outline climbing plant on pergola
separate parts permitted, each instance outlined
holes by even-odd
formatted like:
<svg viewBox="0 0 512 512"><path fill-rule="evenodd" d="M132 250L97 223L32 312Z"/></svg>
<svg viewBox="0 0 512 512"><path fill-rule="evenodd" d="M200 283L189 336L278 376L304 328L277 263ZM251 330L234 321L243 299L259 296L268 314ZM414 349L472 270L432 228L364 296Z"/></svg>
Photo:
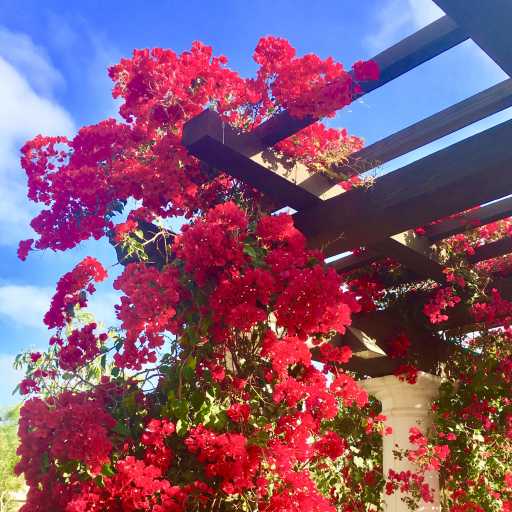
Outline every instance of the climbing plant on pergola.
<svg viewBox="0 0 512 512"><path fill-rule="evenodd" d="M512 8L505 0L492 0L483 10L476 0L436 0L446 15L366 62L356 62L349 73L331 59L297 57L288 42L275 38L262 38L254 55L259 67L256 79L243 80L199 42L179 57L167 50L139 51L110 70L124 123L109 120L81 130L74 139L39 137L24 145L22 163L29 177L29 197L47 208L31 223L40 239L21 242L19 254L24 260L31 249L65 250L90 237L108 237L125 269L114 285L123 294L117 312L122 328L104 330L84 311L95 284L108 276L99 261L87 257L61 279L44 322L55 331L47 353L23 354L17 361L28 369L20 391L35 395L22 409L19 471L25 473L30 489L25 512L48 510L75 512L113 510L326 511L379 509L382 490L408 494L408 504L433 498L422 473L434 469L443 471L444 505L451 510L511 510L512 474L506 469L512 458L512 355L509 326L512 312L509 257L512 174L511 121L505 122L390 173L368 180L372 169L512 105L512 81L507 80L365 148L356 137L323 126L318 120L470 38L506 72L512 73L508 31ZM411 441L419 447L401 455L417 463L418 473L383 474L380 444L387 427L378 407L355 380L393 374L414 384L419 370L449 378L435 407L438 412L432 432L411 431ZM191 221L174 234L164 219L180 216ZM129 208L131 198L142 202L116 225L116 215ZM477 432L488 449L483 456L472 443ZM296 213L278 213L286 206Z"/></svg>
<svg viewBox="0 0 512 512"><path fill-rule="evenodd" d="M293 223L307 236L310 246L321 248L327 257L343 256L328 264L340 272L347 272L386 257L393 258L411 272L404 272L403 282L429 279L444 284L446 277L431 245L474 226L487 224L509 216L512 212L511 186L512 174L507 171L512 158L508 142L512 134L511 122L503 123L376 179L372 186L345 193L332 178L317 174L312 177L305 166L297 163L280 162L265 154L268 147L290 136L316 121L312 116L299 120L284 112L268 120L248 135L235 133L214 111L206 111L185 126L184 145L196 156L214 168L225 169L236 178L246 181L269 196L277 207L289 206L296 210ZM380 79L364 84L361 94L366 94L463 42L471 38L507 73L511 74L510 40L506 28L510 19L510 7L503 2L490 2L485 10L470 2L440 2L447 15L372 58L379 65ZM336 172L362 173L427 144L512 105L512 81L508 79L356 152L336 168ZM417 313L419 297L412 300L407 314L420 368L428 371L448 357L450 350ZM404 325L404 318L389 310L353 318L354 325L385 345L392 331ZM349 333L341 342L350 344L356 352L349 365L371 376L390 374L398 363L384 356L364 361L358 360L358 350L367 355L366 347ZM511 251L512 244L509 235L478 247L469 259L472 264L505 255ZM446 322L436 325L436 330L463 328L474 320L462 311ZM500 278L487 285L503 292L504 297L510 297L510 284L507 279ZM365 251L347 256L345 252L364 247ZM419 226L427 226L419 236L415 228Z"/></svg>

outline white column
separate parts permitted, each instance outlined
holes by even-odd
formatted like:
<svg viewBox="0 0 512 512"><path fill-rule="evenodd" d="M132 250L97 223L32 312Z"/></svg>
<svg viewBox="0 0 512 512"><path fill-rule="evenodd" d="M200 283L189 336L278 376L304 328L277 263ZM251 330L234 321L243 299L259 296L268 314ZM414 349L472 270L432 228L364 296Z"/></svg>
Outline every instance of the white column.
<svg viewBox="0 0 512 512"><path fill-rule="evenodd" d="M417 426L424 432L431 426L432 422L431 402L437 395L441 379L428 373L419 372L417 381L414 385L401 381L396 377L392 375L360 381L361 386L382 403L382 412L387 418L385 425L392 427L392 434L383 436L383 469L386 477L390 468L397 472L409 470L415 471L414 464L407 459L399 460L395 458L393 452L396 448L403 449L408 449L412 447L409 441L409 429L413 426ZM440 512L439 491L439 480L437 472L432 471L425 474L425 480L434 491L434 503L420 502L418 510L422 512ZM395 493L389 496L384 493L383 499L386 512L404 512L408 510L407 505L402 501L399 493Z"/></svg>

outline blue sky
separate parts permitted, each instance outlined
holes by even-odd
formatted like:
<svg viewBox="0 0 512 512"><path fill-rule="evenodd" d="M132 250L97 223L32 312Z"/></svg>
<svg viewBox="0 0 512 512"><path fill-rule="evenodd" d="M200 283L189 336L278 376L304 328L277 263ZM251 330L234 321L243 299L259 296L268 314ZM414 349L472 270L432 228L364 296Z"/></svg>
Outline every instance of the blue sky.
<svg viewBox="0 0 512 512"><path fill-rule="evenodd" d="M370 57L437 18L441 13L431 0L327 0L318 3L307 0L218 0L156 1L145 3L128 0L74 2L26 0L0 0L0 406L14 402L10 394L19 377L11 368L14 355L22 349L45 347L50 335L41 322L57 279L87 254L97 255L105 264L115 263L113 250L102 242L91 242L67 253L33 253L25 263L16 260L17 241L31 235L28 224L35 210L26 198L25 179L18 162L18 151L23 142L37 134L73 134L77 127L114 115L117 107L111 98L106 68L137 48L161 46L183 51L196 39L212 45L216 53L225 54L233 68L246 75L253 74L252 52L260 36L271 34L288 38L300 53L314 52L324 57L330 55L349 66L356 60ZM473 43L468 42L364 98L338 115L332 123L337 126L344 126L370 143L504 79L505 75ZM511 111L506 111L388 164L387 171L440 147L512 116ZM114 321L112 309L117 297L107 283L99 289L91 307L106 324Z"/></svg>

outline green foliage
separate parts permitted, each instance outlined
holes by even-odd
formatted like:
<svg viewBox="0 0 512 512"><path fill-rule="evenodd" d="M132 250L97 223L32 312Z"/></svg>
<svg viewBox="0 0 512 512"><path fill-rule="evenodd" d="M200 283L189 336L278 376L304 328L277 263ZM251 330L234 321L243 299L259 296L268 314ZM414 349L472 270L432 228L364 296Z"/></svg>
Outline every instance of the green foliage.
<svg viewBox="0 0 512 512"><path fill-rule="evenodd" d="M0 412L0 512L11 512L17 510L18 506L11 498L12 493L22 490L24 486L23 479L14 475L14 468L18 460L16 450L18 445L17 426L19 415L19 407L7 410L3 413Z"/></svg>

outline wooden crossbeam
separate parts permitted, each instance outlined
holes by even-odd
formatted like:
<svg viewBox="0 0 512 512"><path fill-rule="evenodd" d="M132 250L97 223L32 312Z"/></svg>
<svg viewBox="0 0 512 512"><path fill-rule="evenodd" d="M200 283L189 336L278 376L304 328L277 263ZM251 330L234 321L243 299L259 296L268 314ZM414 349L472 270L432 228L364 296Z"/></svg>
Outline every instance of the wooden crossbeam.
<svg viewBox="0 0 512 512"><path fill-rule="evenodd" d="M512 24L512 2L508 0L434 0L437 5L461 27L466 31L474 42L480 46L508 75L512 76L511 28Z"/></svg>
<svg viewBox="0 0 512 512"><path fill-rule="evenodd" d="M367 189L355 189L294 215L296 225L308 238L313 247L322 247L328 257L360 246L370 246L392 235L492 200L512 190L512 146L510 142L512 135L512 121L507 121L412 163L377 179L374 185Z"/></svg>
<svg viewBox="0 0 512 512"><path fill-rule="evenodd" d="M441 283L445 282L445 275L443 272L443 266L435 260L432 256L428 240L422 237L418 237L413 231L408 231L380 241L372 246L372 249L379 252L398 261L407 268L411 270L419 277L425 279L432 279Z"/></svg>
<svg viewBox="0 0 512 512"><path fill-rule="evenodd" d="M384 51L373 57L380 67L380 79L363 84L363 92L367 93L385 84L468 39L466 33L457 26L448 16L444 16L425 27ZM308 117L301 119L294 118L286 110L257 127L253 132L254 136L261 141L261 150L266 147L271 146L315 122L316 118Z"/></svg>
<svg viewBox="0 0 512 512"><path fill-rule="evenodd" d="M329 263L328 266L332 267L338 272L348 272L364 266L384 257L377 252L370 249L366 249L362 254L350 254L344 257L342 257Z"/></svg>
<svg viewBox="0 0 512 512"><path fill-rule="evenodd" d="M433 243L473 228L506 218L512 215L512 197L508 197L461 214L456 217L444 220L426 227L426 239ZM368 249L363 254L351 254L331 262L329 265L334 268L339 272L348 272L366 265L383 257L383 255L374 250ZM480 261L505 254L512 251L506 250L508 242L503 241L492 250L487 249L476 252L479 255L474 257L475 261ZM497 253L500 246L507 252ZM484 257L484 254L490 254L490 257Z"/></svg>
<svg viewBox="0 0 512 512"><path fill-rule="evenodd" d="M480 246L475 249L475 253L468 258L470 263L475 263L505 255L512 252L512 238L507 236L507 237Z"/></svg>
<svg viewBox="0 0 512 512"><path fill-rule="evenodd" d="M440 240L462 232L468 229L493 222L497 220L503 219L512 215L512 197L508 197L462 214L456 217L444 220L435 224L431 225L426 228L426 235L432 242L436 242Z"/></svg>
<svg viewBox="0 0 512 512"><path fill-rule="evenodd" d="M331 341L335 345L348 345L352 350L354 355L346 366L347 369L360 372L374 377L393 373L397 367L405 362L403 359L394 359L388 356L390 349L389 343L400 333L406 333L412 342L410 353L417 361L419 369L435 373L439 364L457 352L458 348L443 341L438 334L424 325L420 325L410 315L406 318L396 310L379 310L377 311L353 315L352 320L352 325L343 336L337 336Z"/></svg>
<svg viewBox="0 0 512 512"><path fill-rule="evenodd" d="M182 141L190 153L216 168L225 170L235 177L253 186L270 197L276 203L290 206L298 210L317 204L322 201L318 196L295 184L278 173L273 172L248 156L244 142L231 127L223 122L218 114L211 110L207 110L190 121L184 127Z"/></svg>
<svg viewBox="0 0 512 512"><path fill-rule="evenodd" d="M224 124L218 114L212 111L206 111L186 124L183 135L183 143L191 153L214 167L227 170L232 175L250 184L265 193L280 205L287 205L299 210L321 204L326 197L322 196L323 184L317 180L312 179L307 169L299 164L294 165L294 169L288 170L278 161L270 161L270 157L261 153L250 157L240 151L240 147L245 147L236 133L230 126ZM377 250L398 260L415 272L419 276L438 280L442 274L438 264L425 253L398 240L381 241L381 246ZM339 188L334 194L342 193L343 189ZM325 193L333 193L332 187ZM272 165L272 170L264 165ZM292 183L292 178L298 184Z"/></svg>
<svg viewBox="0 0 512 512"><path fill-rule="evenodd" d="M357 269L382 258L385 255L398 261L407 268L413 272L414 276L424 279L432 279L441 283L445 281L445 276L443 272L443 266L433 258L429 240L425 237L419 237L411 230L405 232L386 239L374 245L363 253L358 255L352 254L329 263L329 266L340 272L346 272Z"/></svg>
<svg viewBox="0 0 512 512"><path fill-rule="evenodd" d="M419 253L420 257L411 263L407 263L407 258L415 258L418 253L405 244L404 246L410 251L397 256L393 255L393 251L404 250L398 245L396 249L382 246L382 242L373 246L380 251L368 250L360 255L356 255L352 254L327 264L339 272L348 272L364 266L383 257L382 254L386 254L396 259L420 277L436 279L439 283L444 281L444 276L441 265L433 260L425 260L425 254ZM507 237L480 246L476 248L474 254L468 257L468 261L473 264L483 261L503 256L512 252L512 237ZM384 242L387 244L395 239L389 238ZM422 266L425 266L423 274L421 271Z"/></svg>
<svg viewBox="0 0 512 512"><path fill-rule="evenodd" d="M361 172L394 159L493 114L512 106L512 79L508 79L491 87L429 117L407 127L366 147L351 155L347 163L339 167L340 172L356 169Z"/></svg>

